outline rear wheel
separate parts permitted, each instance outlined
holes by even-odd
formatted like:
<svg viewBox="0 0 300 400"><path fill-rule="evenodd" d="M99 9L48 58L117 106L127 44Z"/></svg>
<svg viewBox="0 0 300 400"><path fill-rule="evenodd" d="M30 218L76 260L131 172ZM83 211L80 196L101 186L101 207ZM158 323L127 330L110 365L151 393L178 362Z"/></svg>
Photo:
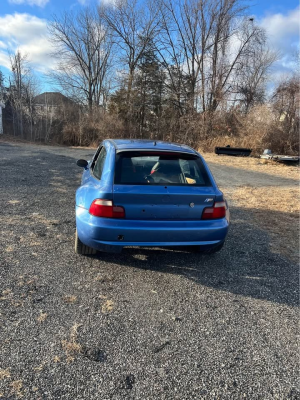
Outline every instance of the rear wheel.
<svg viewBox="0 0 300 400"><path fill-rule="evenodd" d="M93 255L97 253L97 250L90 247L82 243L79 238L77 233L77 229L76 228L75 237L75 253L83 255Z"/></svg>

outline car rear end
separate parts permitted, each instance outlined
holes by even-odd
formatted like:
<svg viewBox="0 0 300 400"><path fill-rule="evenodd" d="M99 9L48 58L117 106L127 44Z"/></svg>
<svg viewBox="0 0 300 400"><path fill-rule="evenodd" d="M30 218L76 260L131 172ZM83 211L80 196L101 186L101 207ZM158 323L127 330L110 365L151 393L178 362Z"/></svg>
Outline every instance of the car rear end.
<svg viewBox="0 0 300 400"><path fill-rule="evenodd" d="M229 223L229 214L227 204L217 186L205 162L199 154L193 151L174 151L167 149L142 149L116 149L114 155L111 159L112 188L111 195L100 195L91 202L89 209L82 209L77 211L77 226L85 228L81 230L81 240L90 247L104 251L121 251L124 246L200 246L204 251L220 247L223 243L227 234Z"/></svg>

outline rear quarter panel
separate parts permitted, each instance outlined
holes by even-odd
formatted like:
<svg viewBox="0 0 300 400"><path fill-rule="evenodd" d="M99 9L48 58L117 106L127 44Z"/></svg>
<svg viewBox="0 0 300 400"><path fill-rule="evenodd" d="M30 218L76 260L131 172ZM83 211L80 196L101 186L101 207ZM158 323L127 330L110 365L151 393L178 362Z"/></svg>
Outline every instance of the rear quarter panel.
<svg viewBox="0 0 300 400"><path fill-rule="evenodd" d="M77 189L75 199L77 207L88 209L93 201L98 198L107 199L112 199L113 181L114 172L115 156L115 148L108 142L103 142L102 145L106 147L107 154L104 165L102 175L100 180L95 177L92 172L90 168L91 162L89 164L87 169L83 173L81 186Z"/></svg>
<svg viewBox="0 0 300 400"><path fill-rule="evenodd" d="M221 201L224 199L223 192L219 189L217 184L212 173L203 156L199 153L197 153L200 158L201 159L206 170L208 174L212 184L215 190L216 198L215 200L217 201Z"/></svg>

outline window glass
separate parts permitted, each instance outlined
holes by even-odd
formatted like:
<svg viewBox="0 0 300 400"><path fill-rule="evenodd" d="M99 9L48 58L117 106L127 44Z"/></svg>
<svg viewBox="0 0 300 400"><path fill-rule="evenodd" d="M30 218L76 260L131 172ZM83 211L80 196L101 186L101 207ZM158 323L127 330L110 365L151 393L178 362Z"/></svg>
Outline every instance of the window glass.
<svg viewBox="0 0 300 400"><path fill-rule="evenodd" d="M200 158L196 156L180 153L154 153L149 154L146 152L124 152L118 154L116 159L115 184L130 184L141 185L145 184L158 185L184 185L211 186L211 182Z"/></svg>
<svg viewBox="0 0 300 400"><path fill-rule="evenodd" d="M93 173L96 178L101 179L103 169L105 160L106 158L106 150L103 146L96 161L93 169Z"/></svg>

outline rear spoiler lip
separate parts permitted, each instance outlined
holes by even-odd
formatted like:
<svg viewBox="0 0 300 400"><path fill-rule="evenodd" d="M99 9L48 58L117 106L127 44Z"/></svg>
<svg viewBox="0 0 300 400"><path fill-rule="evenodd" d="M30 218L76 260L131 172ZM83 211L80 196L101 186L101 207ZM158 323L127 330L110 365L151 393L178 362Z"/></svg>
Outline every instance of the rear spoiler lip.
<svg viewBox="0 0 300 400"><path fill-rule="evenodd" d="M199 154L196 151L194 152L178 150L160 149L141 149L137 148L135 149L131 148L129 149L118 149L116 150L116 154L119 154L125 152L144 152L159 153L161 152L166 153L183 154L188 155L199 158Z"/></svg>

